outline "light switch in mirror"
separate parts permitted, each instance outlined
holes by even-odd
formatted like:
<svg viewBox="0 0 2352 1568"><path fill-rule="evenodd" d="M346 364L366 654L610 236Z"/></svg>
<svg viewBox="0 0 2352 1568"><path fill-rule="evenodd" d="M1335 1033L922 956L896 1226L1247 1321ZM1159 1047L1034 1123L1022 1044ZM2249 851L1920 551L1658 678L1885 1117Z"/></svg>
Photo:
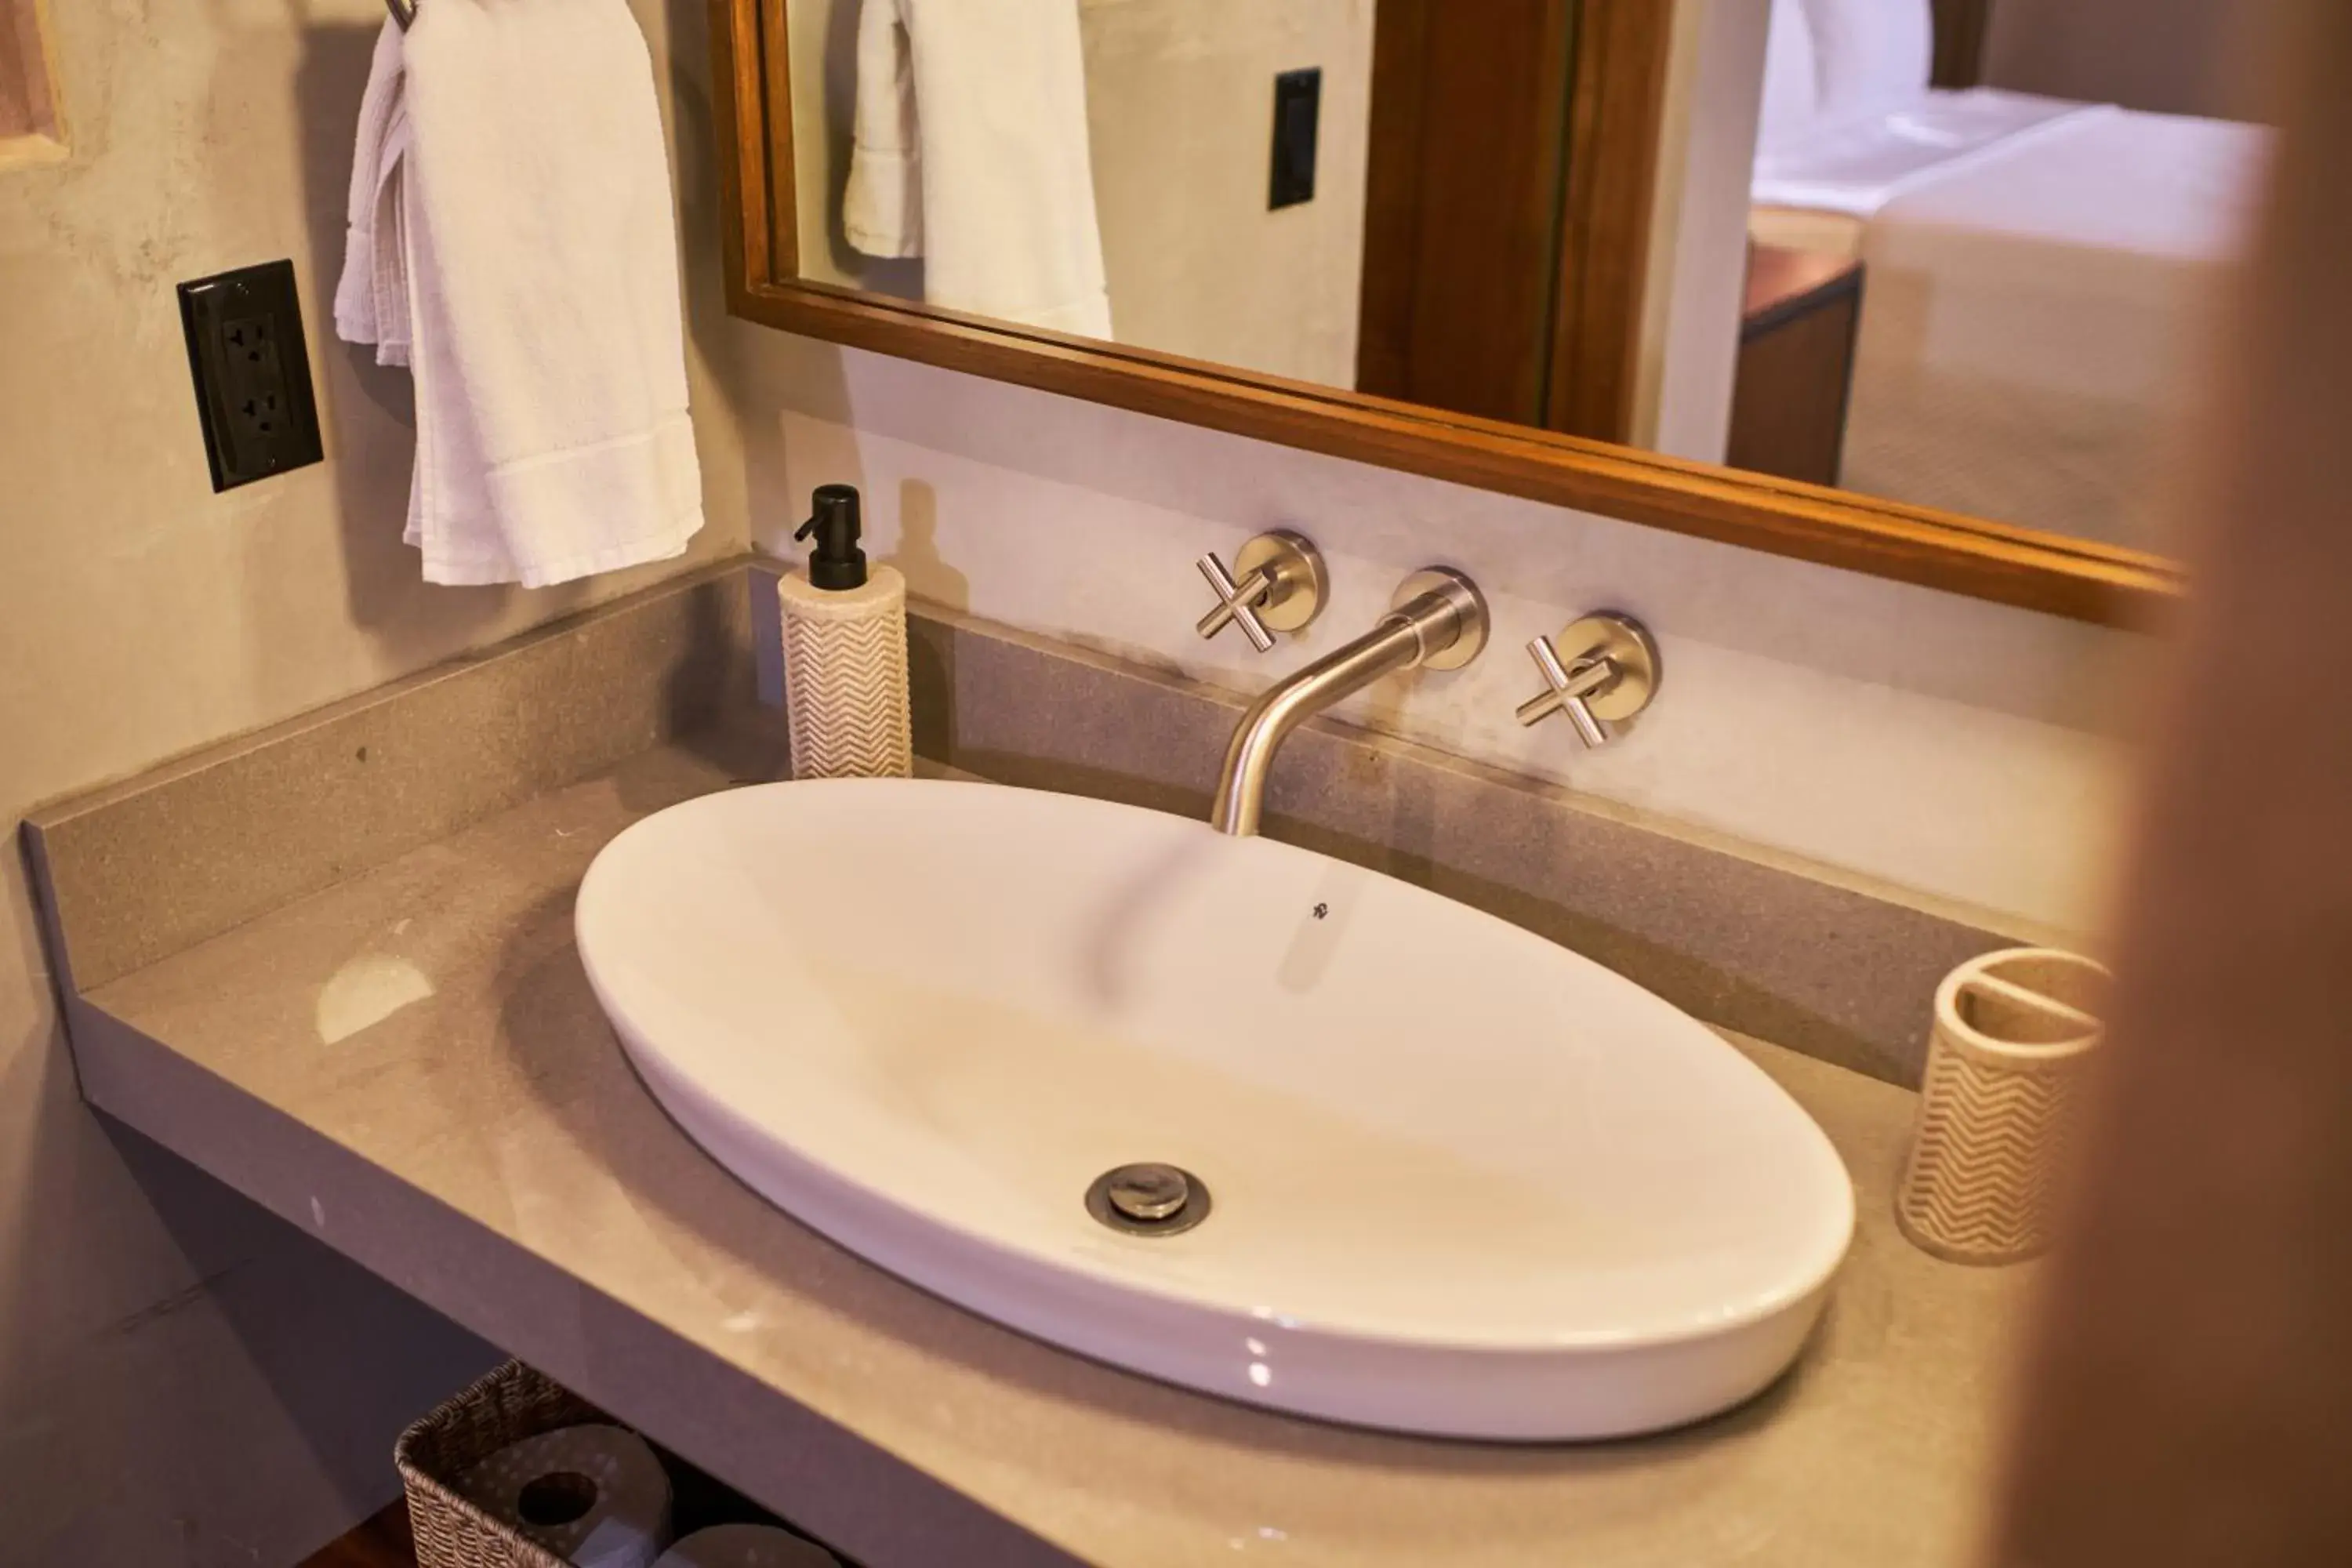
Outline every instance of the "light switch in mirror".
<svg viewBox="0 0 2352 1568"><path fill-rule="evenodd" d="M1276 77L1270 210L1291 206L1314 200L1322 74L1318 68L1282 72Z"/></svg>

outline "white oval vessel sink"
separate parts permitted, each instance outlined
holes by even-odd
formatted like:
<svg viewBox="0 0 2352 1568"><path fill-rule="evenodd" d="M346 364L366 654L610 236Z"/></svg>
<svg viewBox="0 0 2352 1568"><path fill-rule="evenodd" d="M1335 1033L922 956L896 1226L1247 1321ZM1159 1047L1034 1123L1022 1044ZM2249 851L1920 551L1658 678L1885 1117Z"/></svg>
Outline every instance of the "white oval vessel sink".
<svg viewBox="0 0 2352 1568"><path fill-rule="evenodd" d="M676 806L630 827L596 858L577 900L577 941L590 981L646 1083L694 1140L757 1192L866 1259L968 1309L1077 1352L1226 1397L1339 1421L1431 1434L1528 1440L1604 1437L1674 1426L1727 1408L1764 1388L1795 1359L1852 1235L1853 1189L1825 1135L1773 1081L1696 1021L1600 965L1503 921L1404 883L1266 838L1227 838L1198 822L1084 798L957 782L799 782L730 791ZM1096 1218L1087 1199L1098 1176L1137 1162L1176 1165L1208 1190L1206 1215L1181 1233L1130 1234Z"/></svg>

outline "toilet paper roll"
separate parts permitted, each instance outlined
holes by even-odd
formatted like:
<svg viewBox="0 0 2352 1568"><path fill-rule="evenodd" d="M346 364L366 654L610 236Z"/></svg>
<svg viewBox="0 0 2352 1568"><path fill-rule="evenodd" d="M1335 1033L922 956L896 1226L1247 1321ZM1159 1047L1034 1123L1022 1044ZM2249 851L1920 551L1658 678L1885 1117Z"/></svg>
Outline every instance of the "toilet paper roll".
<svg viewBox="0 0 2352 1568"><path fill-rule="evenodd" d="M650 1447L635 1433L609 1425L580 1425L534 1436L499 1449L467 1470L459 1484L464 1496L495 1518L578 1568L650 1568L668 1542L671 1494L668 1478Z"/></svg>
<svg viewBox="0 0 2352 1568"><path fill-rule="evenodd" d="M788 1531L767 1526L731 1524L703 1529L682 1539L658 1560L654 1568L841 1568L840 1560L830 1552Z"/></svg>

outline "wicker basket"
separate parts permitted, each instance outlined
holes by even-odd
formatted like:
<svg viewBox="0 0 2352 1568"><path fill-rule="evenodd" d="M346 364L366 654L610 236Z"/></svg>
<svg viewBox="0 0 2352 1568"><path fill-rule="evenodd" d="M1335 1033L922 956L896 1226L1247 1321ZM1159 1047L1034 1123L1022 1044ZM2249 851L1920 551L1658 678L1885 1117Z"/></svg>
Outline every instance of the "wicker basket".
<svg viewBox="0 0 2352 1568"><path fill-rule="evenodd" d="M570 1568L561 1559L480 1510L455 1491L453 1482L475 1464L509 1444L567 1426L612 1422L612 1417L519 1362L508 1362L433 1411L402 1434L394 1449L395 1463L404 1484L420 1568Z"/></svg>

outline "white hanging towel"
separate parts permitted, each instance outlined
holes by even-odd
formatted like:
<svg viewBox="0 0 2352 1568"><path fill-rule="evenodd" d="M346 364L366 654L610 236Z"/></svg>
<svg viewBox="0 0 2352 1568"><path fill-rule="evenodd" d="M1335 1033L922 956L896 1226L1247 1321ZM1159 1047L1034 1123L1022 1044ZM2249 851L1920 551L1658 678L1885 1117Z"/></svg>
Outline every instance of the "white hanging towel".
<svg viewBox="0 0 2352 1568"><path fill-rule="evenodd" d="M955 310L1098 339L1111 337L1110 311L1091 171L1084 59L1076 0L863 0L858 26L854 148L843 208L847 238L861 253L882 258L923 257L926 300Z"/></svg>
<svg viewBox="0 0 2352 1568"><path fill-rule="evenodd" d="M624 0L425 0L406 33L386 22L362 107L336 323L344 341L375 345L379 363L409 365L415 384L417 447L405 538L421 551L426 582L539 586L679 554L701 524L700 479L688 409L683 324L668 165L647 50Z"/></svg>

